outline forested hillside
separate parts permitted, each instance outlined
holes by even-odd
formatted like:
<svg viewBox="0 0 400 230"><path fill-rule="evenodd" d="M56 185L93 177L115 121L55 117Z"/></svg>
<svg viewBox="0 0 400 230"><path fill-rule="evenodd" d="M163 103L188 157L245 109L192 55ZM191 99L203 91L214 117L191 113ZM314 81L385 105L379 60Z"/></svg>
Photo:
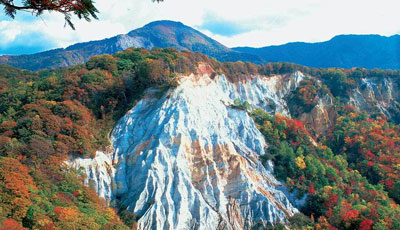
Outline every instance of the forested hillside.
<svg viewBox="0 0 400 230"><path fill-rule="evenodd" d="M398 84L400 75L399 71L390 71L355 69L319 69L284 63L277 63L260 66L249 63L220 63L201 54L186 51L180 52L170 48L149 50L132 48L112 55L95 56L85 64L62 69L32 72L2 65L0 69L0 219L4 229L113 229L126 229L135 225L136 216L120 207L112 209L89 188L82 184L83 175L64 163L71 157L94 157L96 150L105 150L109 144L108 135L114 125L143 95L146 89L152 87L158 89L155 97L161 97L167 90L178 86L177 77L201 71L197 65L204 62L216 71L212 75L225 74L230 81L237 82L250 76L261 75L265 77L301 71L312 78L305 79L290 99L304 111L309 111L315 107L318 98L328 94L335 98L335 122L328 134L318 138L308 130L294 117L288 118L278 114L268 114L258 109L251 112L254 120L270 145L267 155L261 156L265 160L271 159L275 165L275 175L300 196L308 194L307 202L301 211L307 216L297 215L292 218L291 225L297 228L310 226L319 229L400 229L400 158L399 154L400 142L398 120L395 116L387 119L378 109L374 111L359 111L348 105L347 97L352 88L361 85L361 78L382 77L394 79ZM394 112L398 107L392 106Z"/></svg>

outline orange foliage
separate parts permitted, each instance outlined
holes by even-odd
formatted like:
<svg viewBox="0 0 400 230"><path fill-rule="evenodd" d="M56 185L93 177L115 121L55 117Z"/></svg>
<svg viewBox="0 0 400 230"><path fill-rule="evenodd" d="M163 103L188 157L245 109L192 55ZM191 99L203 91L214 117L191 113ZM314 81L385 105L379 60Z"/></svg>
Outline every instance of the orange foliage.
<svg viewBox="0 0 400 230"><path fill-rule="evenodd" d="M2 227L1 225L0 230L23 230L27 228L24 228L21 224L16 221L12 219L7 219L2 223Z"/></svg>
<svg viewBox="0 0 400 230"><path fill-rule="evenodd" d="M74 221L78 219L79 215L80 214L78 210L72 207L56 207L54 210L54 212L57 218L61 221Z"/></svg>
<svg viewBox="0 0 400 230"><path fill-rule="evenodd" d="M21 164L18 160L11 158L1 158L0 163L1 167L0 168L1 179L4 183L4 187L1 192L9 195L9 204L11 207L11 214L14 219L20 220L25 217L27 210L31 203L30 196L30 189L36 189L35 185L29 173L29 168Z"/></svg>
<svg viewBox="0 0 400 230"><path fill-rule="evenodd" d="M13 128L17 126L17 123L14 121L3 121L0 125L0 130L8 130Z"/></svg>

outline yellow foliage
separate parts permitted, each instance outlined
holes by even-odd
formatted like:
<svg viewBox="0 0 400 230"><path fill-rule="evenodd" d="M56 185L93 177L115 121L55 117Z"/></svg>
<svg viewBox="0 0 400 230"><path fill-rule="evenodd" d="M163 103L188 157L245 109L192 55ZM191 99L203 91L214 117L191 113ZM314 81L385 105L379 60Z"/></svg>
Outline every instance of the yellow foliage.
<svg viewBox="0 0 400 230"><path fill-rule="evenodd" d="M106 208L105 212L105 216L108 221L109 221L115 218L116 216L116 215L113 209L111 208Z"/></svg>
<svg viewBox="0 0 400 230"><path fill-rule="evenodd" d="M330 186L324 186L324 188L323 188L325 193L330 193L332 189L332 187Z"/></svg>
<svg viewBox="0 0 400 230"><path fill-rule="evenodd" d="M46 101L46 105L54 106L58 103L56 101Z"/></svg>
<svg viewBox="0 0 400 230"><path fill-rule="evenodd" d="M303 158L301 157L297 157L296 160L296 165L301 169L305 169L306 167L306 165Z"/></svg>
<svg viewBox="0 0 400 230"><path fill-rule="evenodd" d="M349 114L350 117L354 119L355 118L359 115L357 113L353 113L353 112Z"/></svg>
<svg viewBox="0 0 400 230"><path fill-rule="evenodd" d="M37 219L37 225L41 227L43 227L52 223L52 220L48 217L42 214L37 214L36 218L34 219Z"/></svg>

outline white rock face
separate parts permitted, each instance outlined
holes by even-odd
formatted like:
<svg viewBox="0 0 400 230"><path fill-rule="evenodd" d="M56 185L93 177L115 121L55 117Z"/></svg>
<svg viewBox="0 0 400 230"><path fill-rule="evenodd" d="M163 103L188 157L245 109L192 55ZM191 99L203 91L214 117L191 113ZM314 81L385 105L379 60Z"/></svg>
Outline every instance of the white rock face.
<svg viewBox="0 0 400 230"><path fill-rule="evenodd" d="M112 194L113 194L112 189L113 181L115 173L115 169L113 166L111 158L113 156L110 154L106 154L101 151L97 151L95 159L87 158L86 159L80 158L74 159L66 163L71 166L78 169L83 169L83 171L87 176L84 182L86 184L92 184L95 188L99 196L106 199L107 201L111 201L113 199Z"/></svg>
<svg viewBox="0 0 400 230"><path fill-rule="evenodd" d="M100 196L110 200L117 199L140 217L138 224L138 229L248 229L256 223L286 222L287 218L297 212L284 194L275 187L282 185L273 176L271 161L266 169L259 160L259 156L264 153L267 144L251 119L245 111L229 108L237 97L255 106L270 110L269 104L274 103L278 112L288 115L286 101L282 98L299 84L304 75L299 72L290 76L254 77L246 81L233 84L222 75L211 79L206 75L182 77L180 85L167 95L160 99L149 96L142 100L118 122L111 136L114 152L108 155L99 152L94 160L78 159L71 163L76 167L83 167L89 177L87 183L91 180Z"/></svg>
<svg viewBox="0 0 400 230"><path fill-rule="evenodd" d="M400 97L399 92L398 85L390 78L365 78L361 80L361 87L353 89L348 103L353 105L360 110L373 111L375 107L383 114L390 118L394 115L387 110Z"/></svg>
<svg viewBox="0 0 400 230"><path fill-rule="evenodd" d="M152 49L154 46L149 39L143 38L145 37L141 37L135 36L137 37L133 37L126 35L118 35L117 37L117 41L115 45L118 50L124 50L133 47L141 48Z"/></svg>

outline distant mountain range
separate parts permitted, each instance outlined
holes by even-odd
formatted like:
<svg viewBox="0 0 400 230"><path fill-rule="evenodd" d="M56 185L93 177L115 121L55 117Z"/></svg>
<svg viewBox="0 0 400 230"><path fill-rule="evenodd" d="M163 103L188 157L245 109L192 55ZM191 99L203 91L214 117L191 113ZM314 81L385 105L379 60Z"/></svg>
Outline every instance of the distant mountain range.
<svg viewBox="0 0 400 230"><path fill-rule="evenodd" d="M143 27L132 31L127 34L115 36L107 39L75 44L64 49L57 49L29 55L24 55L12 56L10 55L0 56L0 64L8 64L12 66L31 70L50 69L84 63L93 56L103 54L112 54L126 49L132 47L142 47L148 49L155 47L172 47L181 50L188 50L202 53L222 61L236 61L241 60L250 61L256 63L263 63L263 60L257 56L233 50L223 45L198 31L179 22L169 21L156 21L146 25Z"/></svg>
<svg viewBox="0 0 400 230"><path fill-rule="evenodd" d="M241 47L233 48L234 50L257 55L270 62L291 62L312 67L339 67L343 68L362 67L370 69L374 68L389 69L400 69L400 35L396 35L388 37L377 35L339 35L326 42L312 43L295 42L277 46L269 46L261 48Z"/></svg>
<svg viewBox="0 0 400 230"><path fill-rule="evenodd" d="M93 56L103 54L112 54L133 46L150 49L154 47L171 47L181 50L188 50L202 53L222 61L245 61L260 64L271 62L291 62L313 67L339 67L346 68L357 67L391 69L400 69L400 35L388 37L376 35L339 35L328 41L319 43L289 43L285 45L257 48L245 47L229 48L198 31L179 22L165 21L152 22L140 28L125 34L102 40L75 44L64 49L56 49L34 54L13 56L9 55L0 56L0 63L31 70L50 69L83 63Z"/></svg>

